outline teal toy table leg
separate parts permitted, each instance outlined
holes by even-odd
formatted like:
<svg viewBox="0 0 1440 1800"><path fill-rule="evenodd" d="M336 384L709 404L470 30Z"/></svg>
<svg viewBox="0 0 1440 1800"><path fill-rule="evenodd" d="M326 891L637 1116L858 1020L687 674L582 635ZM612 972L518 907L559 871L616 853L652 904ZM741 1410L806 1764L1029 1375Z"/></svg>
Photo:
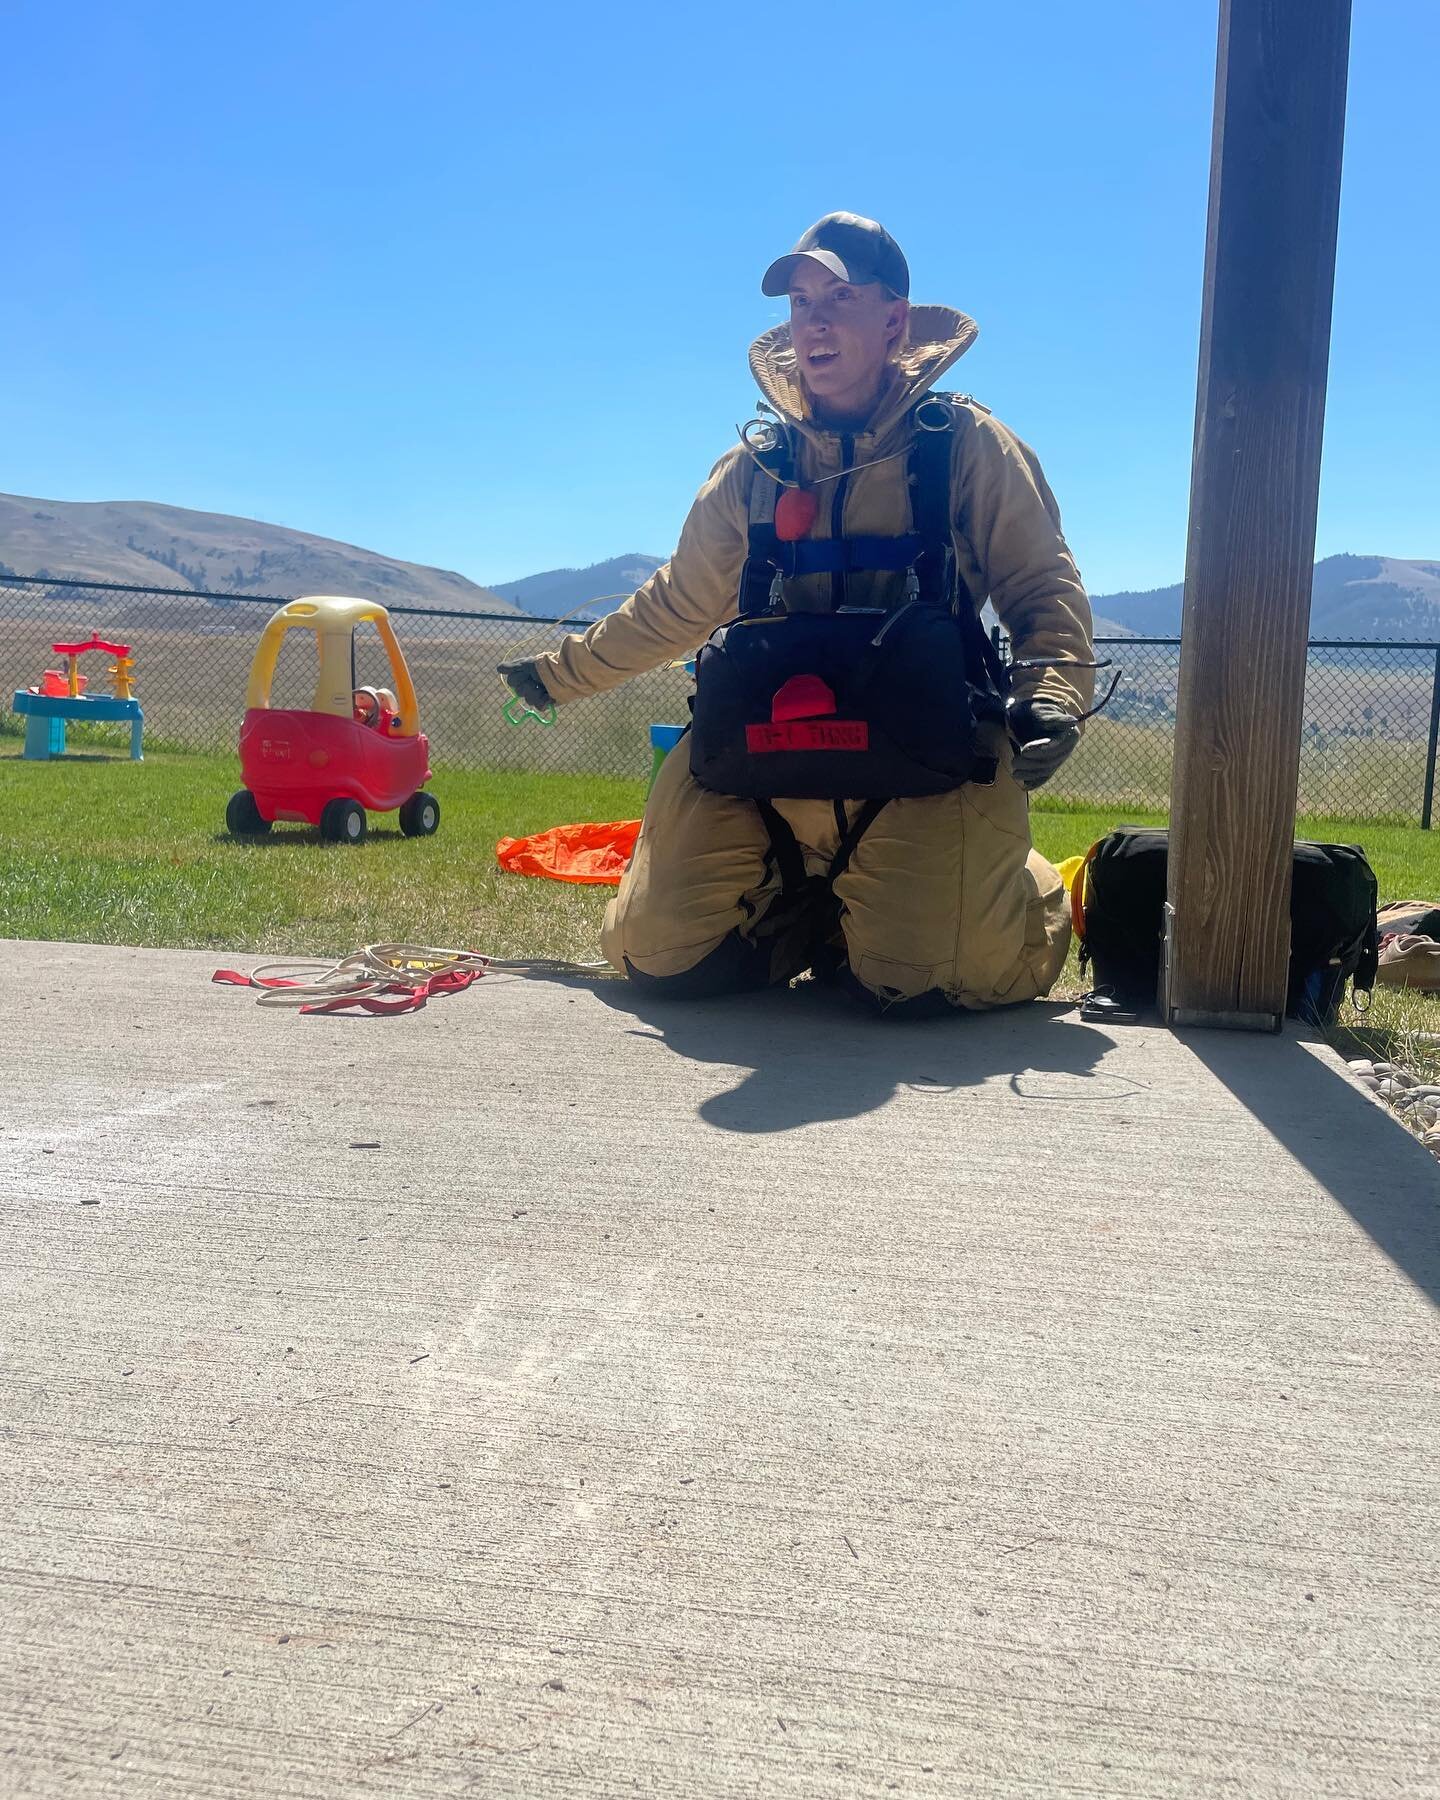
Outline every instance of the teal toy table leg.
<svg viewBox="0 0 1440 1800"><path fill-rule="evenodd" d="M142 743L143 725L143 713L137 712L131 723L131 733L130 754L131 760L143 761Z"/></svg>
<svg viewBox="0 0 1440 1800"><path fill-rule="evenodd" d="M66 746L65 722L63 718L36 714L28 714L25 741L22 759L35 760L48 760L65 755Z"/></svg>

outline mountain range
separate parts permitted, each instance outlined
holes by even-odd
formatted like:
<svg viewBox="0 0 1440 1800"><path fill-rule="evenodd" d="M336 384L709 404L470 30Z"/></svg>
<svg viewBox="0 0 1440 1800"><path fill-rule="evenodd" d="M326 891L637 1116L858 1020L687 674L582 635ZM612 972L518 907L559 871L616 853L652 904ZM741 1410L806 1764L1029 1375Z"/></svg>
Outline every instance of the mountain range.
<svg viewBox="0 0 1440 1800"><path fill-rule="evenodd" d="M409 605L451 610L516 612L516 606L457 573L419 565L304 532L248 519L145 502L64 502L0 494L0 573L190 589L220 596L330 594L354 595L394 606Z"/></svg>
<svg viewBox="0 0 1440 1800"><path fill-rule="evenodd" d="M1440 562L1338 553L1316 562L1312 590L1311 636L1327 638L1440 639ZM1161 589L1094 596L1097 635L1103 635L1102 620L1115 622L1125 634L1141 636L1175 636L1180 630L1183 587L1180 582Z"/></svg>
<svg viewBox="0 0 1440 1800"><path fill-rule="evenodd" d="M1315 637L1440 639L1440 563L1338 554L1315 564L1310 632ZM560 617L574 610L594 618L612 610L664 560L646 553L631 553L580 569L551 570L521 580L495 583L496 590L526 610ZM1095 595L1092 599L1096 636L1176 636L1180 630L1183 588L1177 583L1156 590Z"/></svg>
<svg viewBox="0 0 1440 1800"><path fill-rule="evenodd" d="M618 606L667 559L639 552L614 557L581 569L555 569L514 580L491 583L495 592L524 611L556 618L568 616L574 609L596 619Z"/></svg>
<svg viewBox="0 0 1440 1800"><path fill-rule="evenodd" d="M0 573L185 588L225 596L351 593L390 604L561 617L599 618L633 592L665 559L649 553L631 552L580 568L553 569L484 586L453 572L390 558L366 549L260 521L143 502L61 502L0 494ZM1440 640L1440 562L1344 554L1326 557L1315 565L1311 628L1314 637ZM1097 635L1174 636L1180 628L1182 588L1179 582L1164 588L1093 596Z"/></svg>

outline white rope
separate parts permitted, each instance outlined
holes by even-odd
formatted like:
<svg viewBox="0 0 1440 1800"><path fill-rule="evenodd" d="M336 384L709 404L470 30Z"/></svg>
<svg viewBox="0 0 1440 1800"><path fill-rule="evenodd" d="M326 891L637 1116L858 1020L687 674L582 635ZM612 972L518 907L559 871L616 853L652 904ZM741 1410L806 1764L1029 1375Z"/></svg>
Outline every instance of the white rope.
<svg viewBox="0 0 1440 1800"><path fill-rule="evenodd" d="M262 1006L299 1007L332 1000L377 997L397 987L418 991L438 975L457 973L573 973L594 976L611 969L605 961L584 963L553 959L509 961L478 952L408 943L382 943L367 946L333 962L317 961L270 962L249 972L252 986L264 980L282 980L294 985L258 988L257 1003Z"/></svg>

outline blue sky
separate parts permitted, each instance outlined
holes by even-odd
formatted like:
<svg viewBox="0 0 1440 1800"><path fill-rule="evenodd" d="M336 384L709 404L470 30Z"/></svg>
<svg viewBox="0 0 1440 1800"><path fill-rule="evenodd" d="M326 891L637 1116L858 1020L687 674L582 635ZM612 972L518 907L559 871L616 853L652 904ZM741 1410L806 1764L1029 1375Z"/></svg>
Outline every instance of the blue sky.
<svg viewBox="0 0 1440 1800"><path fill-rule="evenodd" d="M761 268L821 212L843 206L882 218L909 254L916 298L960 306L979 319L981 338L954 376L1039 449L1092 592L1163 584L1183 569L1214 63L1215 7L1206 0L1028 0L1027 5L959 4L667 7L399 5L98 5L4 7L8 275L0 285L0 490L63 499L145 499L264 518L492 581L672 544L692 494L753 404L745 347L782 312L757 292ZM1434 344L1440 273L1432 126L1440 47L1437 0L1359 0L1356 11L1319 550L1440 558L1440 361Z"/></svg>

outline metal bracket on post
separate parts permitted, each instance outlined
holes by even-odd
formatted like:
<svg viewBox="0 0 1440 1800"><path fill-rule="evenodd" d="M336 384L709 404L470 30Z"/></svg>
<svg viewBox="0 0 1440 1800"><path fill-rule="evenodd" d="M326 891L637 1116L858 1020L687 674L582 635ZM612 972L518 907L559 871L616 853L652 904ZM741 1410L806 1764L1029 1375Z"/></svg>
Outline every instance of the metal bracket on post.
<svg viewBox="0 0 1440 1800"><path fill-rule="evenodd" d="M1189 1026L1257 1032L1278 1033L1283 1027L1283 1015L1268 1012L1204 1011L1174 1007L1170 1000L1170 978L1172 946L1177 915L1175 907L1168 900L1164 903L1158 1002L1161 1019L1168 1027Z"/></svg>
<svg viewBox="0 0 1440 1800"><path fill-rule="evenodd" d="M1168 1025L1173 1024L1173 1013L1170 1003L1171 954L1176 914L1174 906L1166 899L1162 912L1162 933L1157 1004L1162 1022Z"/></svg>

